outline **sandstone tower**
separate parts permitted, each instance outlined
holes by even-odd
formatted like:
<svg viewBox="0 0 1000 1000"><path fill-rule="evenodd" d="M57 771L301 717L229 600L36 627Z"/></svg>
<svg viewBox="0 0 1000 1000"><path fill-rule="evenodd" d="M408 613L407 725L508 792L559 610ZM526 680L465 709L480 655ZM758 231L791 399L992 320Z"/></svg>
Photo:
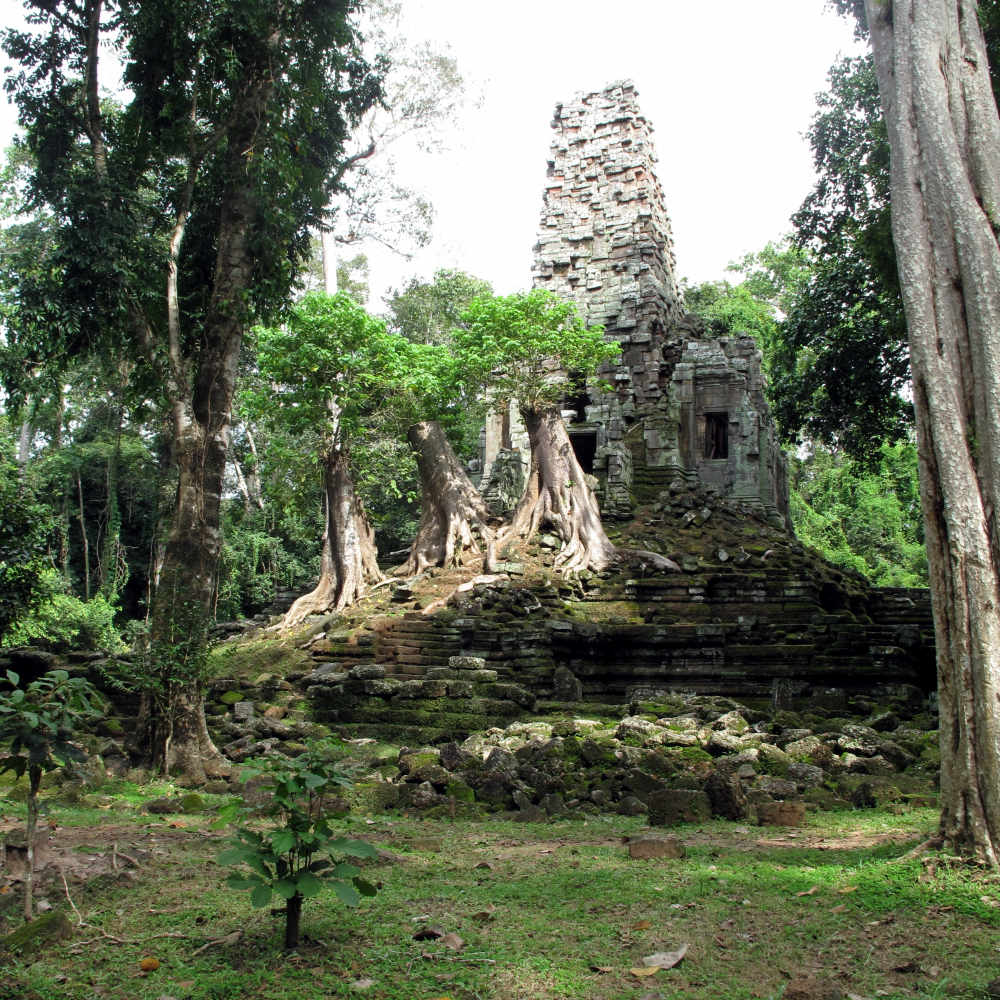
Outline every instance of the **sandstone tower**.
<svg viewBox="0 0 1000 1000"><path fill-rule="evenodd" d="M637 501L650 502L673 483L699 483L706 492L734 499L781 528L788 524L787 464L764 392L760 353L749 334L713 335L699 318L687 313L676 277L671 228L661 187L653 169L657 159L651 136L653 128L639 109L634 83L625 80L555 107L554 130L533 268L535 285L574 300L588 325L603 325L606 337L621 344L622 357L600 373L615 388L609 394L592 391L565 401L563 415L583 470L594 475L604 517L628 519ZM515 502L528 462L527 441L514 410L487 421L481 450L484 494L502 508Z"/></svg>

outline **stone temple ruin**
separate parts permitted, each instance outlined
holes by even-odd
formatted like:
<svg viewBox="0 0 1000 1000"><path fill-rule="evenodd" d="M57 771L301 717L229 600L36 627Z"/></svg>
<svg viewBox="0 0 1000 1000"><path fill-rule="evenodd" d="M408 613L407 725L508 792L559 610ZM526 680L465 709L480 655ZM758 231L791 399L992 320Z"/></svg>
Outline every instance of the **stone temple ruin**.
<svg viewBox="0 0 1000 1000"><path fill-rule="evenodd" d="M534 285L575 301L588 325L603 325L607 337L623 346L618 365L606 365L600 376L615 387L613 393L590 392L565 402L564 417L581 466L597 478L603 515L628 520L637 502L652 500L672 483L698 484L714 495L737 498L778 528L788 525L787 465L764 393L759 351L750 335L707 336L699 319L687 313L676 279L670 222L654 167L657 159L651 138L652 128L639 109L634 84L626 81L555 107L554 131L534 266ZM501 508L517 497L528 462L527 440L515 411L492 417L482 436L483 490L489 504Z"/></svg>
<svg viewBox="0 0 1000 1000"><path fill-rule="evenodd" d="M523 719L583 710L622 715L656 712L666 698L735 698L751 708L856 714L887 704L903 719L925 712L934 683L934 637L928 591L872 588L864 578L831 564L796 539L788 515L787 469L764 392L759 353L750 336L714 336L686 311L675 277L669 222L656 176L650 126L637 107L634 85L622 82L558 107L535 264L535 284L576 300L584 317L622 345L621 361L602 373L615 390L565 400L563 413L576 453L600 496L608 537L627 554L609 568L564 580L553 567L559 539L542 533L497 576L470 579L469 569L439 569L377 592L347 613L309 621L293 639L299 661L285 679L213 680L216 697L253 701L260 710L307 707L309 717L357 737L440 743ZM527 437L515 410L493 415L481 436L482 493L497 512L513 509L523 488L529 457ZM643 551L672 558L681 572L665 572L643 562ZM222 714L211 719L231 735L238 733ZM239 740L225 752L244 753Z"/></svg>

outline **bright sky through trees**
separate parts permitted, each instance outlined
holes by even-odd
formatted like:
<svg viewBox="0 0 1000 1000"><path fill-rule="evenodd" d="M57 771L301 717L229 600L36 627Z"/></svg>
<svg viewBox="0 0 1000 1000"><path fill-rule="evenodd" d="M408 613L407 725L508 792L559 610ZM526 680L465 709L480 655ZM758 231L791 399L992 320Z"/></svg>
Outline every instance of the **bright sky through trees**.
<svg viewBox="0 0 1000 1000"><path fill-rule="evenodd" d="M436 212L433 242L409 262L377 247L361 247L371 261L371 305L379 310L384 292L415 272L429 278L436 267L458 267L492 281L498 294L527 287L550 133L548 125L555 102L626 76L636 80L642 108L656 127L659 171L675 233L679 275L698 281L722 277L726 263L789 229L788 218L809 191L813 178L810 150L802 135L815 109L814 98L838 52L857 52L850 25L825 8L824 0L720 0L709 7L680 0L639 0L623 7L603 0L580 0L569 6L514 0L498 7L458 0L403 0L402 33L412 40L449 43L473 95L482 94L482 104L464 111L461 131L450 137L444 154L426 154L404 144L393 148L400 184L415 184L429 195ZM6 146L14 132L14 110L3 101L0 105L0 140ZM22 21L20 0L0 0L5 25Z"/></svg>

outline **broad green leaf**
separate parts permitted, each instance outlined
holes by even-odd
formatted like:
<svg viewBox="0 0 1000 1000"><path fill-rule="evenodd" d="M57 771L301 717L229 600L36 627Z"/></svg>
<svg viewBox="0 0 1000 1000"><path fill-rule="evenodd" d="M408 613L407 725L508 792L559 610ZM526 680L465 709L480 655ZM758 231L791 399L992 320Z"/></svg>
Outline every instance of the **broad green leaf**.
<svg viewBox="0 0 1000 1000"><path fill-rule="evenodd" d="M232 865L244 862L249 852L244 848L232 848L220 853L217 859L218 863L224 865Z"/></svg>
<svg viewBox="0 0 1000 1000"><path fill-rule="evenodd" d="M253 889L250 897L252 906L256 908L261 908L265 907L271 902L272 896L272 888L270 885L262 884Z"/></svg>
<svg viewBox="0 0 1000 1000"><path fill-rule="evenodd" d="M350 880L360 875L361 871L356 866L341 863L335 866L334 870L330 873L333 877Z"/></svg>
<svg viewBox="0 0 1000 1000"><path fill-rule="evenodd" d="M273 885L274 891L281 896L288 899L294 896L297 887L295 882L286 878L277 880Z"/></svg>
<svg viewBox="0 0 1000 1000"><path fill-rule="evenodd" d="M226 883L229 888L240 890L245 890L251 888L251 886L258 883L253 882L247 878L237 873L232 873L227 878Z"/></svg>
<svg viewBox="0 0 1000 1000"><path fill-rule="evenodd" d="M306 872L299 875L297 882L298 891L304 896L309 897L313 897L318 895L322 891L324 883L311 873Z"/></svg>
<svg viewBox="0 0 1000 1000"><path fill-rule="evenodd" d="M274 834L271 839L272 850L276 855L286 853L294 847L296 842L296 836L291 830L281 830Z"/></svg>
<svg viewBox="0 0 1000 1000"><path fill-rule="evenodd" d="M341 901L350 906L357 906L360 901L359 893L353 884L339 880L330 880L329 884L335 893Z"/></svg>
<svg viewBox="0 0 1000 1000"><path fill-rule="evenodd" d="M365 842L358 840L340 837L330 843L330 847L350 856L361 858L377 858L377 850L371 845Z"/></svg>

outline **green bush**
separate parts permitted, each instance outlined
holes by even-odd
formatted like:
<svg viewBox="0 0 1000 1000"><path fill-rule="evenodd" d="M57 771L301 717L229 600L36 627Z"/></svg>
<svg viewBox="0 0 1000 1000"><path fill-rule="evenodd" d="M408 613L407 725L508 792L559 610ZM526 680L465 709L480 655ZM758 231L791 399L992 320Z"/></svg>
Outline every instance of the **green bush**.
<svg viewBox="0 0 1000 1000"><path fill-rule="evenodd" d="M124 650L124 645L113 621L117 610L100 594L87 603L68 592L66 581L53 569L42 574L43 598L38 606L18 619L4 637L4 645L13 646L29 644L40 638L47 639L56 651L103 648L112 651Z"/></svg>

